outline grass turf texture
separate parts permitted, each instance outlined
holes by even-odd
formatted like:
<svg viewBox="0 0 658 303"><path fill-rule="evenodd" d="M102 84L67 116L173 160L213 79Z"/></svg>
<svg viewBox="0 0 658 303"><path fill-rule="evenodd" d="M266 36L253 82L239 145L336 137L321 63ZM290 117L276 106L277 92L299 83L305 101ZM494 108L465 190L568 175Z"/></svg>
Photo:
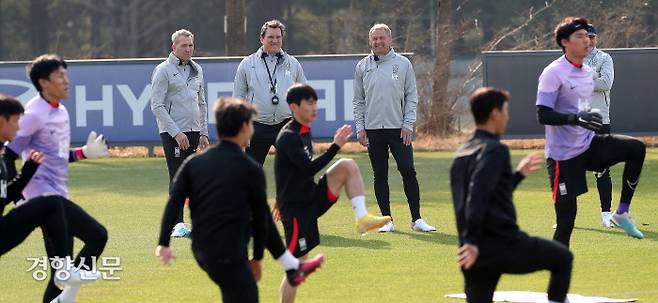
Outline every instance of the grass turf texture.
<svg viewBox="0 0 658 303"><path fill-rule="evenodd" d="M423 217L439 231L434 233L411 232L409 228L410 217L400 177L391 158L390 179L392 207L397 232L388 234L370 233L363 237L356 234L350 204L342 192L338 204L320 219L322 242L311 254L322 252L327 257L324 267L299 288L298 297L299 302L460 302L444 298L444 294L462 292L463 280L455 260L456 242L454 217L449 188L448 171L453 153L416 153L415 158L421 192ZM174 239L171 244L178 257L170 267L161 266L154 254L167 191L167 180L164 159L110 159L78 162L70 166L70 196L107 227L110 239L103 256L120 256L123 270L119 274L121 281L100 281L83 287L78 302L216 302L220 296L217 288L197 265L192 256L189 239ZM571 243L575 257L571 293L617 297L637 297L643 302L658 302L658 200L658 149L649 149L640 184L631 208L634 219L644 233L646 239L638 240L625 235L621 229L605 230L600 225L600 209L593 175L588 174L590 192L579 198L579 212ZM22 245L0 258L0 302L39 302L46 283L34 281L27 269L32 264L25 259L44 255L41 233L37 230ZM531 234L548 238L552 237L554 218L545 168L523 181L514 195L521 228ZM277 302L282 270L266 251L263 280L258 284L262 302ZM548 271L522 276L504 275L497 287L501 290L546 291ZM367 154L349 155L357 160L365 178L367 203L370 212L378 212L372 188L372 174ZM622 166L618 165L612 171L614 190L613 209L617 203ZM270 204L274 196L272 157L266 163ZM527 151L513 151L514 166ZM80 247L80 242L76 242L76 252Z"/></svg>

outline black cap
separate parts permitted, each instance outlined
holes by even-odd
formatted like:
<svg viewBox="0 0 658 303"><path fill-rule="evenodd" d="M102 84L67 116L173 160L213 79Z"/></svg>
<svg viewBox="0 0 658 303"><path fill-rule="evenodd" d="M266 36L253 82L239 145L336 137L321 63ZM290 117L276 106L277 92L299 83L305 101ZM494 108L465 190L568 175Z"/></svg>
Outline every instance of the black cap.
<svg viewBox="0 0 658 303"><path fill-rule="evenodd" d="M591 36L597 36L597 32L595 28L592 24L588 24L587 31L588 31L588 35Z"/></svg>

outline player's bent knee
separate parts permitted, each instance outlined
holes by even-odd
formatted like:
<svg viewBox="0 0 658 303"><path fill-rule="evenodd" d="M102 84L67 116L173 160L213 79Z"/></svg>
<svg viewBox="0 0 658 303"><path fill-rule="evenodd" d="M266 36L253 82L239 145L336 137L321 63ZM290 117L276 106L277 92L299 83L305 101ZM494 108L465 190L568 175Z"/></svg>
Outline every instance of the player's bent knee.
<svg viewBox="0 0 658 303"><path fill-rule="evenodd" d="M338 166L350 172L351 173L355 173L359 171L359 168L357 164L353 159L349 158L341 158L336 162L337 166Z"/></svg>
<svg viewBox="0 0 658 303"><path fill-rule="evenodd" d="M641 140L637 139L633 141L633 148L634 154L638 157L644 157L646 153L646 146Z"/></svg>

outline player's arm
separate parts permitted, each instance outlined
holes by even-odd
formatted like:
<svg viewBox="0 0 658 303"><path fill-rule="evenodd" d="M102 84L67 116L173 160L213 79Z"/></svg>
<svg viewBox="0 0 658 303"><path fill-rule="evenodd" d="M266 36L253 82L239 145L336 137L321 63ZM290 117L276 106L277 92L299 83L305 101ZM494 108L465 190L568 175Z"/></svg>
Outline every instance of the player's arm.
<svg viewBox="0 0 658 303"><path fill-rule="evenodd" d="M334 143L321 155L312 160L310 160L304 150L304 145L299 135L291 133L286 133L281 136L279 144L277 144L277 148L280 148L284 154L288 157L292 164L302 171L303 176L313 176L327 165L335 156L340 149L338 145Z"/></svg>
<svg viewBox="0 0 658 303"><path fill-rule="evenodd" d="M480 160L478 161L471 177L471 181L464 186L468 186L468 193L466 198L465 213L465 228L462 235L464 239L465 243L479 246L482 236L483 231L486 227L482 225L488 207L487 203L499 180L504 165L509 165L509 154L507 150L504 146L499 146L490 150L485 150Z"/></svg>
<svg viewBox="0 0 658 303"><path fill-rule="evenodd" d="M576 125L592 131L597 131L601 129L603 121L600 113L593 111L582 111L576 114L564 114L556 111L552 108L542 105L537 105L537 116L540 123L544 125Z"/></svg>
<svg viewBox="0 0 658 303"><path fill-rule="evenodd" d="M18 122L19 128L15 138L5 146L5 150L3 160L8 172L7 180L12 180L17 174L17 170L15 164L16 159L18 159L21 153L29 148L34 134L43 128L44 124L43 119L34 113L27 110L20 118Z"/></svg>
<svg viewBox="0 0 658 303"><path fill-rule="evenodd" d="M190 160L195 158L188 158L182 165L174 177L172 186L162 219L158 245L168 247L170 243L170 237L171 231L177 222L178 213L184 206L185 199L189 196L190 184L190 179L191 175L190 171Z"/></svg>
<svg viewBox="0 0 658 303"><path fill-rule="evenodd" d="M259 168L247 179L252 181L249 197L249 202L252 212L253 250L253 259L258 260L262 260L263 256L265 239L268 232L268 223L269 209L266 196L266 185L265 176L261 168Z"/></svg>
<svg viewBox="0 0 658 303"><path fill-rule="evenodd" d="M543 162L543 158L542 154L538 153L531 153L522 159L517 166L515 174L513 176L513 188L515 189L520 183L523 179L533 172L539 169Z"/></svg>
<svg viewBox="0 0 658 303"><path fill-rule="evenodd" d="M6 168L8 176L7 175L8 180L10 180L16 177L17 173L15 162L18 158L18 154L8 147L6 147L4 153L2 157Z"/></svg>
<svg viewBox="0 0 658 303"><path fill-rule="evenodd" d="M33 151L32 151L29 156L28 160L24 162L23 166L21 169L21 173L10 178L7 184L7 202L11 201L16 202L23 198L21 193L36 172L39 166L43 160L43 154Z"/></svg>
<svg viewBox="0 0 658 303"><path fill-rule="evenodd" d="M97 136L96 131L91 131L88 136L88 138L85 145L81 147L71 149L69 152L69 162L73 162L85 159L93 159L98 158L105 157L109 156L109 148L107 144L106 140L102 134Z"/></svg>

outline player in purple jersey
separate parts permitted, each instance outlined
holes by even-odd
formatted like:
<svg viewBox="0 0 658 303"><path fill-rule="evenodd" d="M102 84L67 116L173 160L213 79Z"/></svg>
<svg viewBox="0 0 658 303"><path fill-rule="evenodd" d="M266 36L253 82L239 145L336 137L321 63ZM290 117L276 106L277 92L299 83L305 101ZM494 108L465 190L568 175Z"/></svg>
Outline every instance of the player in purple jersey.
<svg viewBox="0 0 658 303"><path fill-rule="evenodd" d="M24 241L35 228L40 227L52 242L55 258L50 260L52 264L62 264L61 268L57 268L55 278L58 285L63 288L60 302L74 302L80 285L97 280L98 274L93 272L72 268L70 262L72 247L72 238L69 232L65 212L65 203L61 197L52 195L37 197L21 207L16 207L3 216L4 206L21 198L21 192L44 160L42 153L31 151L28 159L23 166L20 174L11 179L7 179L8 175L4 162L0 162L0 256L6 253ZM4 142L14 139L19 126L18 121L24 109L19 101L11 97L0 94L0 142ZM0 150L5 149L3 144Z"/></svg>
<svg viewBox="0 0 658 303"><path fill-rule="evenodd" d="M39 94L26 104L24 114L19 120L19 128L16 138L7 145L4 158L10 180L16 174L15 161L20 153L24 162L29 159L30 151L34 150L43 154L45 159L22 193L27 200L46 194L59 196L64 201L65 213L69 231L75 237L83 241L84 245L74 262L74 266L89 269L95 268L95 262L104 249L107 239L107 232L105 228L76 204L68 200L67 182L68 178L68 163L87 158L96 158L108 155L108 149L103 137L92 132L85 146L70 150L70 129L68 112L60 102L68 97L68 88L67 63L57 55L42 55L33 60L27 67L28 75ZM61 291L54 283L54 270L43 298L43 302L66 302L60 295ZM45 246L49 257L55 256L53 239L44 233Z"/></svg>
<svg viewBox="0 0 658 303"><path fill-rule="evenodd" d="M567 246L573 229L577 210L577 197L587 191L586 171L600 171L617 163L625 162L620 203L612 219L613 223L621 227L631 236L643 239L643 234L634 225L629 215L629 206L636 188L643 165L646 149L643 142L635 138L621 135L595 134L602 126L602 118L599 112L590 108L593 89L592 69L582 62L589 52L588 22L585 18L567 17L560 22L554 33L557 44L562 48L564 55L549 64L540 75L536 101L539 122L545 126L546 134L545 155L547 159L547 167L555 208L557 226L553 238Z"/></svg>

